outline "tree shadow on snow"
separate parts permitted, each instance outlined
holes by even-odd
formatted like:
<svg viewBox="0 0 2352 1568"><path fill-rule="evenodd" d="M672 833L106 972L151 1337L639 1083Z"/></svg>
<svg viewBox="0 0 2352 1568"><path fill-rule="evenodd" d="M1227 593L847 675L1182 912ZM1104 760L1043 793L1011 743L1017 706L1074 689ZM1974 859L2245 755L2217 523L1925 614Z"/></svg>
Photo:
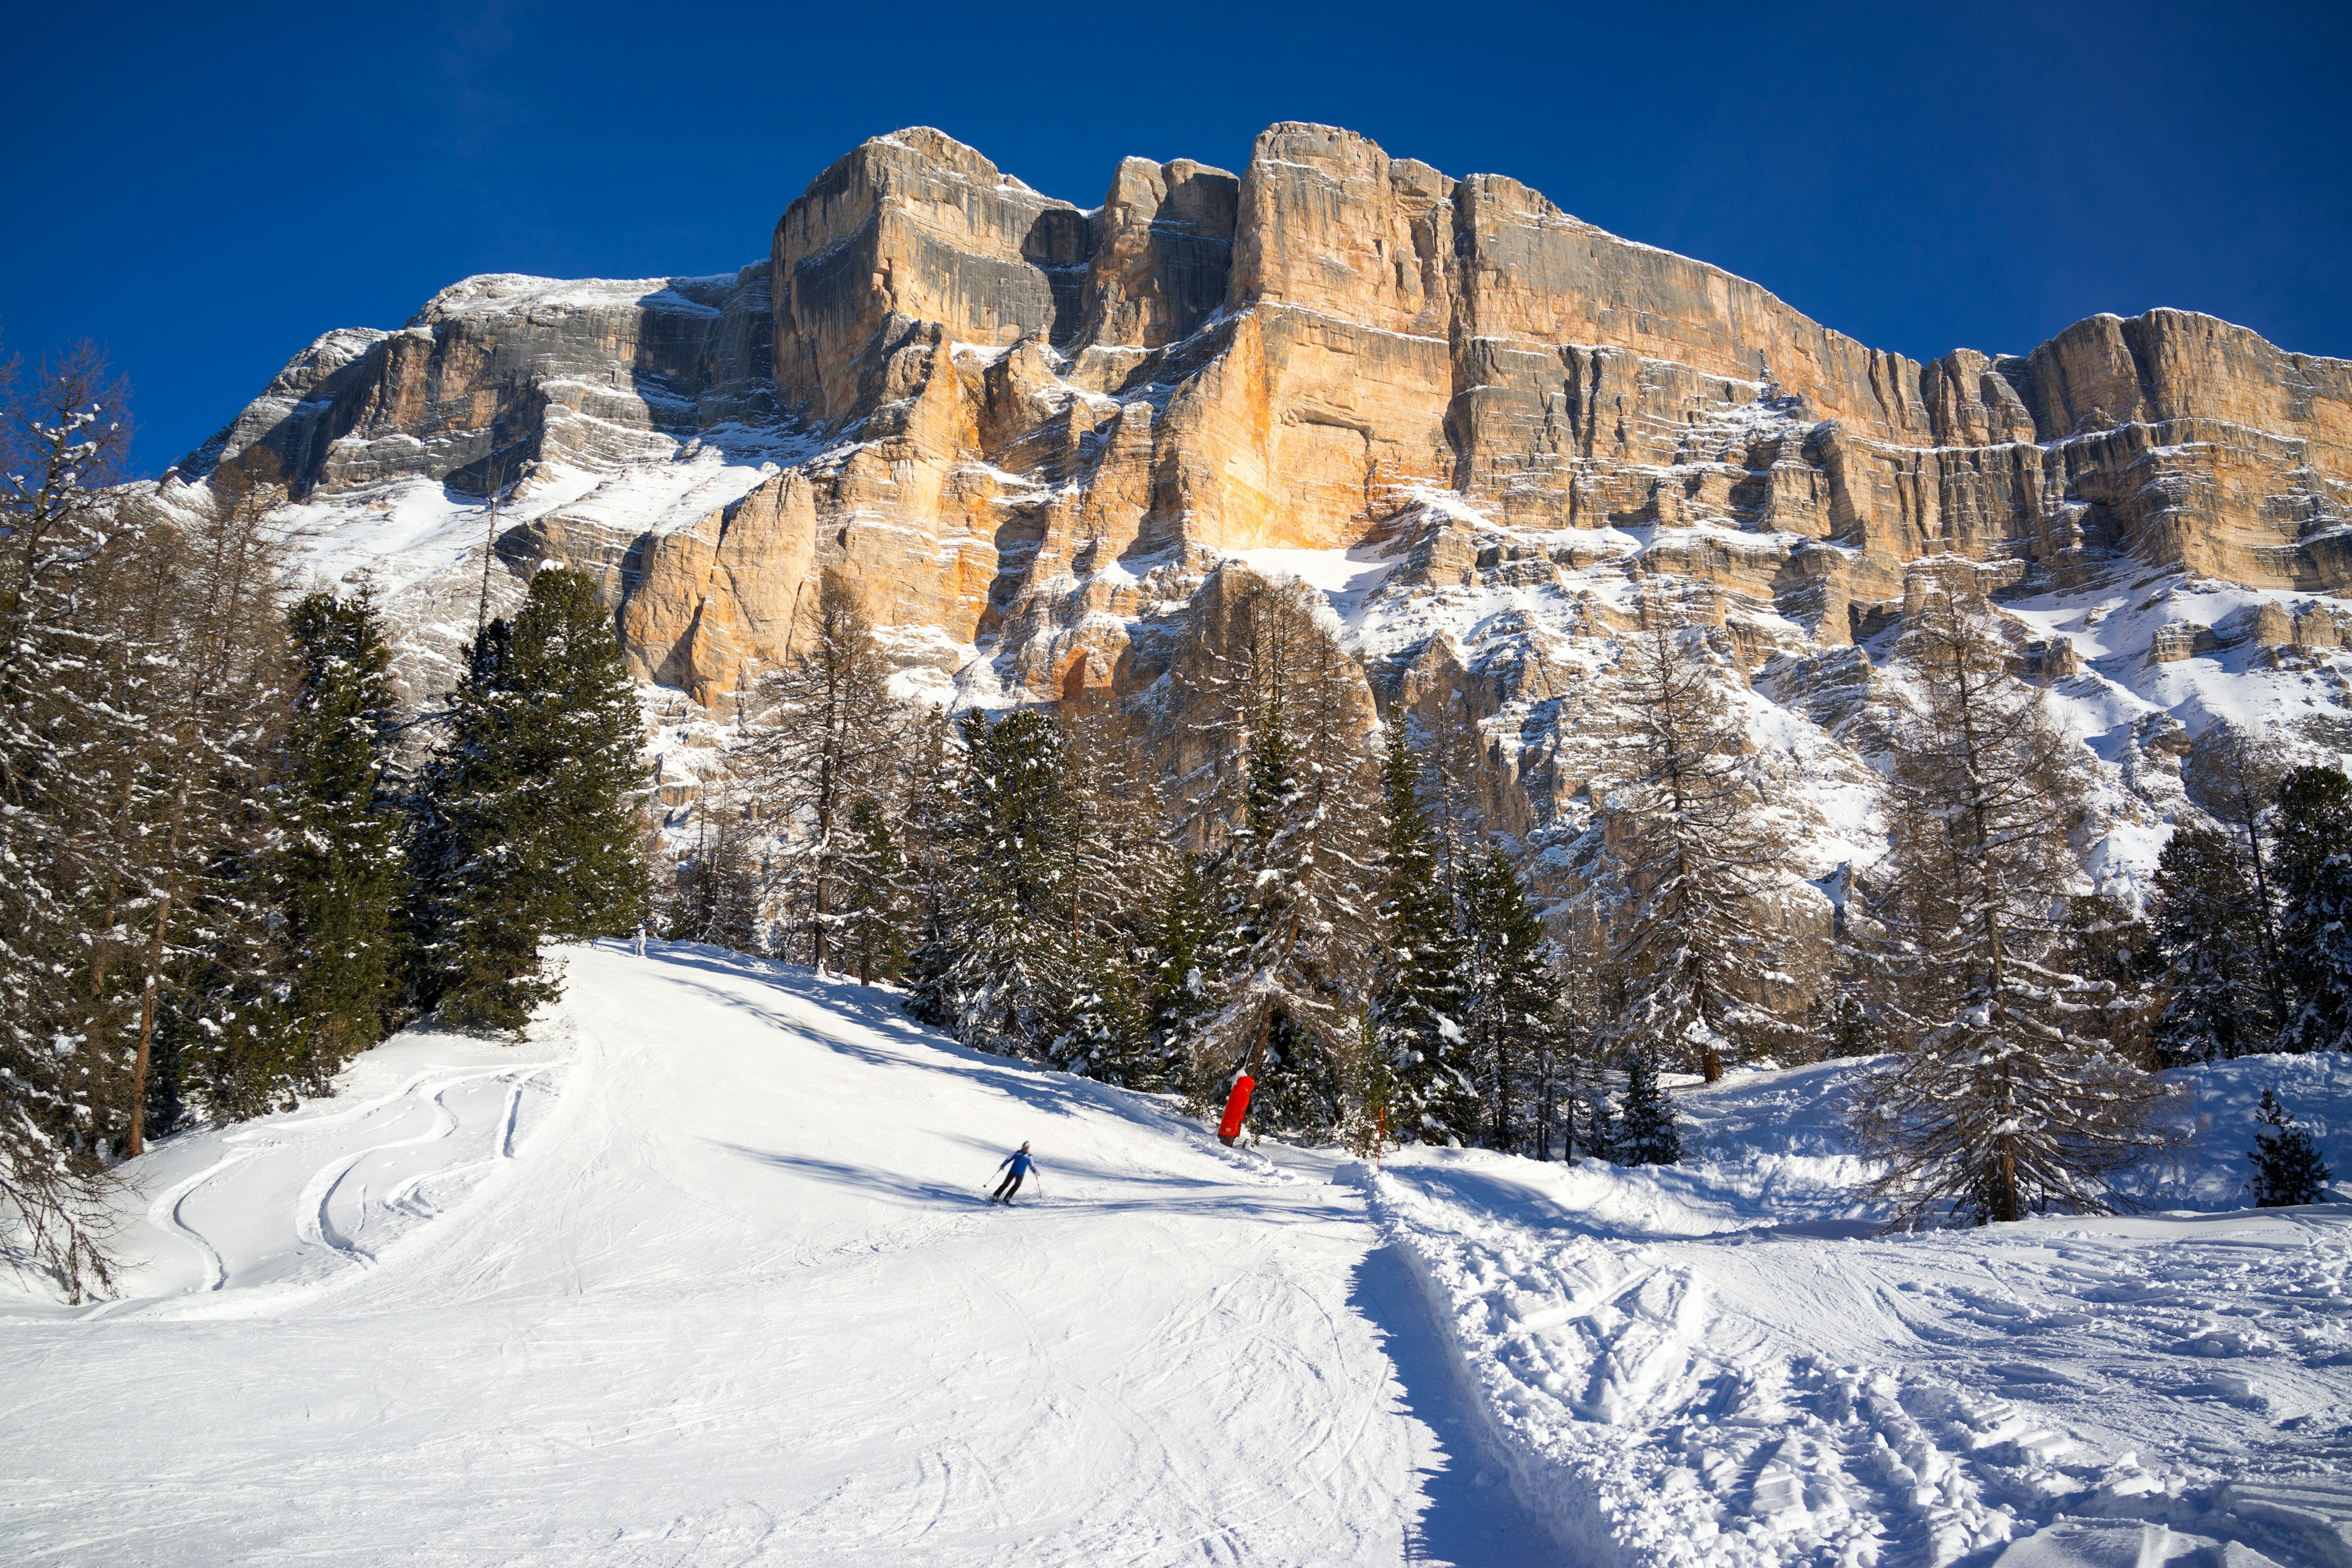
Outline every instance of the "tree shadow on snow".
<svg viewBox="0 0 2352 1568"><path fill-rule="evenodd" d="M759 1164L835 1186L859 1190L874 1197L894 1201L908 1207L931 1207L945 1204L963 1205L983 1199L986 1194L976 1188L957 1186L942 1182L929 1182L869 1166L854 1165L816 1156L763 1149L713 1140L711 1145Z"/></svg>
<svg viewBox="0 0 2352 1568"><path fill-rule="evenodd" d="M1292 1222L1301 1215L1297 1199L1269 1187L1263 1195L1215 1180L1115 1167L1078 1159L1057 1158L1049 1165L1041 1158L1038 1172L1023 1189L1015 1206L1042 1209L1082 1209L1090 1215L1118 1213L1213 1215L1221 1220L1249 1219ZM993 1165L1005 1152L1000 1144L970 1135L941 1135L971 1149L977 1157L973 1168L990 1173L970 1186L819 1157L715 1141L713 1146L765 1166L910 1207L962 1206L984 1201L1002 1177Z"/></svg>
<svg viewBox="0 0 2352 1568"><path fill-rule="evenodd" d="M868 1065L901 1068L910 1065L975 1077L1050 1115L1066 1115L1080 1108L1109 1114L1163 1133L1201 1134L1201 1124L1183 1116L1165 1099L1080 1078L1050 1067L967 1047L906 1016L897 994L843 978L819 977L806 969L696 944L649 944L647 961L748 981L825 1011L829 1024L845 1023L935 1058L926 1062L898 1050L812 1028L808 1020L717 985L695 987L712 1000L751 1014L770 1025Z"/></svg>
<svg viewBox="0 0 2352 1568"><path fill-rule="evenodd" d="M1517 1498L1487 1436L1460 1356L1445 1342L1426 1297L1398 1248L1391 1243L1370 1251L1353 1272L1348 1305L1374 1329L1402 1385L1401 1407L1431 1429L1438 1448L1419 1458L1419 1479L1425 1505L1417 1519L1407 1521L1408 1561L1451 1563L1457 1568L1528 1568L1566 1561L1547 1530Z"/></svg>
<svg viewBox="0 0 2352 1568"><path fill-rule="evenodd" d="M778 998L773 1004L738 989L671 976L716 1004L747 1013L772 1027L874 1068L942 1072L983 1085L1048 1118L1103 1114L1179 1143L1215 1163L1213 1174L1194 1175L1103 1164L1080 1158L1040 1152L1039 1172L1018 1201L1022 1207L1079 1203L1089 1212L1214 1213L1224 1218L1295 1218L1298 1213L1296 1188L1267 1187L1262 1196L1252 1190L1253 1173L1213 1142L1204 1128L1165 1099L1097 1082L1047 1067L962 1047L906 1016L894 993L716 948L649 943L647 961L760 985ZM729 1152L782 1170L910 1205L966 1203L995 1185L994 1175L971 1188L784 1152L721 1143ZM976 1171L991 1172L1008 1151L989 1139L941 1130L939 1136L973 1150ZM792 1001L824 1009L824 1029L790 1009ZM1050 1126L1032 1141L1050 1148ZM1069 1187L1092 1188L1081 1198Z"/></svg>

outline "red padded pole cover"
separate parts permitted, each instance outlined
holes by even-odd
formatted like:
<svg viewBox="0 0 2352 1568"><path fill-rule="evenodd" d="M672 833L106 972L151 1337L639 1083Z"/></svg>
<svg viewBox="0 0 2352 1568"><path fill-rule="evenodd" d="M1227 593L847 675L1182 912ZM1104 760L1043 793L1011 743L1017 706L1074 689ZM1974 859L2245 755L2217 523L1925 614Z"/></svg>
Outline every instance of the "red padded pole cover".
<svg viewBox="0 0 2352 1568"><path fill-rule="evenodd" d="M1244 1073L1236 1079L1223 1117L1218 1134L1221 1142L1229 1145L1234 1143L1241 1129L1254 1089L1255 1079Z"/></svg>

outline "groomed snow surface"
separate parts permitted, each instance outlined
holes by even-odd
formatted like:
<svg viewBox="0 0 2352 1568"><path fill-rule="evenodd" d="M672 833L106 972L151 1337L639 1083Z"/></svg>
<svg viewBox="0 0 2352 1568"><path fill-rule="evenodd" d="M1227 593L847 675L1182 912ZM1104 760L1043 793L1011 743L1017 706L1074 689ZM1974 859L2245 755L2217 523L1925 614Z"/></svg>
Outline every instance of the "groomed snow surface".
<svg viewBox="0 0 2352 1568"><path fill-rule="evenodd" d="M1999 1568L2351 1568L2352 1207L2236 1211L2252 1097L2272 1084L2352 1174L2352 1063L2259 1058L2197 1076L2207 1129L2150 1200L2178 1212L1884 1238L1844 1194L1857 1172L1835 1129L1839 1065L1748 1076L1687 1097L1689 1160L1665 1173L1550 1166L1473 1151L1410 1151L1372 1176L1328 1150L1225 1150L1167 1103L965 1051L904 1020L889 994L698 948L568 948L569 994L518 1047L412 1030L356 1063L331 1098L233 1130L184 1133L146 1157L120 1240L125 1298L97 1309L0 1302L0 1559L12 1563L986 1563L1999 1564ZM1030 1139L1043 1175L1008 1212L981 1196L996 1161Z"/></svg>

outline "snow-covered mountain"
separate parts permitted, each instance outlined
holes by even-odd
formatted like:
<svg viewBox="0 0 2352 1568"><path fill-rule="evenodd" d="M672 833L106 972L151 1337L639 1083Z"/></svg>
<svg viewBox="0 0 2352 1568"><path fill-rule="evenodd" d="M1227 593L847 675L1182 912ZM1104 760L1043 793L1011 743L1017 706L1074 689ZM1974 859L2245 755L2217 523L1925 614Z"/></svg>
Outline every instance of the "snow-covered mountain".
<svg viewBox="0 0 2352 1568"><path fill-rule="evenodd" d="M1341 130L1283 123L1260 135L1244 173L1128 158L1095 208L1047 198L935 130L906 130L860 146L818 177L778 222L768 258L731 276L604 283L478 277L444 290L401 331L331 332L153 492L166 510L218 505L223 485L278 487L322 579L373 575L404 635L402 668L417 696L445 681L488 576L501 604L544 559L598 572L635 666L686 724L786 651L804 583L835 565L859 580L911 687L973 704L1150 690L1184 654L1187 611L1213 573L1242 563L1306 575L1328 588L1382 705L1463 702L1482 729L1487 818L1539 849L1574 837L1586 808L1593 686L1625 628L1663 614L1701 622L1751 685L1757 744L1780 755L1809 821L1813 876L1875 853L1865 713L1905 610L1932 576L1995 592L2011 614L2021 664L2050 680L2101 769L2100 877L2128 892L2183 805L2179 760L2218 718L2242 721L2331 753L2352 733L2343 587L2352 571L2352 363L2284 353L2239 327L2176 310L2086 320L2023 355L1956 352L1927 364L1862 346L1717 268L1604 234L1504 176L1449 177Z"/></svg>
<svg viewBox="0 0 2352 1568"><path fill-rule="evenodd" d="M1843 1190L1856 1168L1830 1110L1842 1065L1746 1074L1684 1094L1690 1152L1678 1169L1568 1168L1478 1151L1409 1150L1373 1175L1333 1150L1223 1148L1167 1102L957 1047L900 1016L895 995L711 949L569 948L569 993L520 1048L413 1029L357 1060L331 1096L288 1113L173 1138L128 1168L121 1300L71 1309L28 1297L0 1301L0 1465L8 1562L229 1563L307 1556L347 1563L1380 1563L1647 1568L1815 1563L2340 1568L2348 1560L2352 1208L2238 1209L2255 1087L2279 1087L2340 1173L2352 1167L2352 1073L2337 1057L2254 1058L2190 1073L2204 1121L2178 1172L2147 1172L2156 1214L1879 1237ZM1009 1212L982 1200L998 1160L1029 1140L1041 1177Z"/></svg>

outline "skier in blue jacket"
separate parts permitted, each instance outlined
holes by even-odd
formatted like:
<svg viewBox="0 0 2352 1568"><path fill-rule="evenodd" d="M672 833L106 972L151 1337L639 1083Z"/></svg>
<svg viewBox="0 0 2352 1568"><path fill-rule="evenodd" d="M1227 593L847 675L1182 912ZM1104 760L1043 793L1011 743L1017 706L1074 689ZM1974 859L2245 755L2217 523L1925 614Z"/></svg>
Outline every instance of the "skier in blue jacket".
<svg viewBox="0 0 2352 1568"><path fill-rule="evenodd" d="M992 1204L1001 1201L1009 1206L1034 1164L1028 1142L1024 1142L1020 1148L999 1165L1001 1170L1009 1169L1009 1173L990 1199Z"/></svg>

